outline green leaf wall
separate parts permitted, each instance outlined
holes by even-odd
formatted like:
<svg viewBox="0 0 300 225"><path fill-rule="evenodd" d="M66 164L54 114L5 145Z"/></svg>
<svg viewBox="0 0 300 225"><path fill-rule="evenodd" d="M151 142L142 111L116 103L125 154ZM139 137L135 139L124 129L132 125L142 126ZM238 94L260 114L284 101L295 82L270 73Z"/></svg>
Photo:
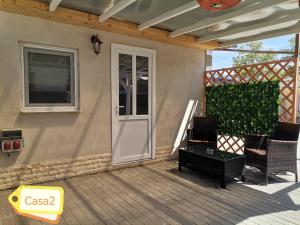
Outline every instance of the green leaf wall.
<svg viewBox="0 0 300 225"><path fill-rule="evenodd" d="M265 134L270 135L278 121L278 117L279 97L280 93L279 86L279 81L270 81L266 82L253 83L239 84L231 84L207 87L206 90L206 115L210 116L214 116L218 119L220 132L221 134L240 137L246 134Z"/></svg>

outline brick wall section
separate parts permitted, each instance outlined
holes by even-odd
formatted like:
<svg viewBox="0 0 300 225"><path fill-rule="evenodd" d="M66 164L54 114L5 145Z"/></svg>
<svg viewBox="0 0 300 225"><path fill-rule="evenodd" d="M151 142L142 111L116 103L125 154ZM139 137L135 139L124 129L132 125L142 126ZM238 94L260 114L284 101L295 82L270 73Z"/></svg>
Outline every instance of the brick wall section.
<svg viewBox="0 0 300 225"><path fill-rule="evenodd" d="M32 164L28 165L11 167L4 169L0 169L0 190L2 190L17 187L22 184L35 184L52 181L65 178L95 173L128 167L137 166L143 164L149 164L163 160L167 160L172 158L171 154L172 152L171 147L160 147L156 149L156 160L146 160L146 161L120 165L114 166L112 164L112 157L111 153L92 155L88 156L84 156L73 159L66 159Z"/></svg>

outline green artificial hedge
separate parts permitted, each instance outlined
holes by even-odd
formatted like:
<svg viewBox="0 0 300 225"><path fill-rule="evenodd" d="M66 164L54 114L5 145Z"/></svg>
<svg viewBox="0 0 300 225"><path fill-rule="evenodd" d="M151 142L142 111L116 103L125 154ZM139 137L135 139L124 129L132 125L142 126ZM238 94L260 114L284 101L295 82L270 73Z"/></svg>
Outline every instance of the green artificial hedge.
<svg viewBox="0 0 300 225"><path fill-rule="evenodd" d="M241 84L232 84L209 87L206 88L206 115L211 116L215 116L218 120L220 133L225 135L236 136L240 137L246 134L263 134L270 135L278 121L278 116L279 96L280 92L279 87L279 81L267 81L269 82L264 82Z"/></svg>

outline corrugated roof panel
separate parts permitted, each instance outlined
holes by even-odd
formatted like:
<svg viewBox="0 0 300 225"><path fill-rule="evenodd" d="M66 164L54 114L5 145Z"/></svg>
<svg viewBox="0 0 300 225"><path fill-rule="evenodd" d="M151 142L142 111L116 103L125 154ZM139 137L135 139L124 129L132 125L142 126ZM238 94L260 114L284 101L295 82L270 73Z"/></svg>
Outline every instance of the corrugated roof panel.
<svg viewBox="0 0 300 225"><path fill-rule="evenodd" d="M299 6L299 0L292 0L287 3L279 4L269 8L238 16L224 22L218 23L206 28L189 33L188 34L193 36L200 37L216 32L233 28L242 27L255 23L259 23L263 21L271 20L287 13L287 10L297 9ZM139 24L143 23L160 15L165 12L172 10L187 3L191 2L191 0L138 0L114 16L115 18ZM172 31L191 25L208 18L213 18L246 7L266 1L264 0L242 0L242 3L235 7L221 12L210 12L205 10L200 7L163 22L155 25L156 28ZM120 1L121 0L63 0L60 6L94 14L100 15L107 9ZM220 38L221 41L234 39L246 36L256 35L273 29L274 30L281 29L283 25L281 24L275 24L269 27ZM284 24L285 28L294 25L297 21ZM38 0L41 2L50 2L50 0Z"/></svg>

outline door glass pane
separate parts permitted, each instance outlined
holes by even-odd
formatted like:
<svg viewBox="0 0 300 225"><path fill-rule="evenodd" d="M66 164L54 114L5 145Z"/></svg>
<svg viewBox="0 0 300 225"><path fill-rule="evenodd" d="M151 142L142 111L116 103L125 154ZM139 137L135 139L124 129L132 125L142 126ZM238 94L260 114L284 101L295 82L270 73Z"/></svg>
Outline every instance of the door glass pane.
<svg viewBox="0 0 300 225"><path fill-rule="evenodd" d="M137 89L136 98L136 109L137 115L144 115L148 114L148 89L149 83L148 85L149 76L148 65L149 61L148 57L138 56L136 58L136 86L137 84L136 91Z"/></svg>
<svg viewBox="0 0 300 225"><path fill-rule="evenodd" d="M132 115L132 57L131 55L123 54L119 54L119 115Z"/></svg>

